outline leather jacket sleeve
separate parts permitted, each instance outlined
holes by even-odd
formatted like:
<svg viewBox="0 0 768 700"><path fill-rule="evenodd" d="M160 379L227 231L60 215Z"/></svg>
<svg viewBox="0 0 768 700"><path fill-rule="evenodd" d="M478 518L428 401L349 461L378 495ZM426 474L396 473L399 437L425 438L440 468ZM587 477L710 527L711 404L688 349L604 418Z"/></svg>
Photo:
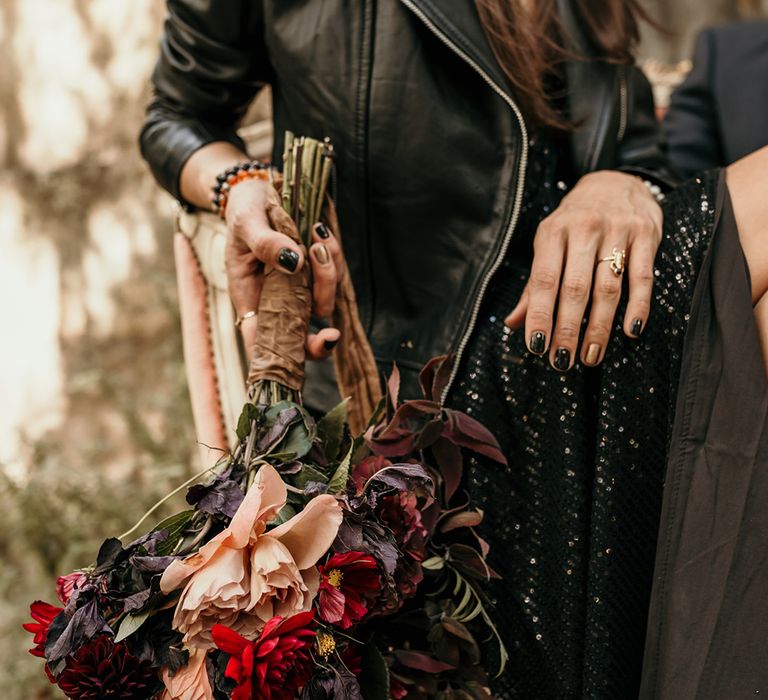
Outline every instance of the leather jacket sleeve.
<svg viewBox="0 0 768 700"><path fill-rule="evenodd" d="M154 92L140 136L140 149L158 182L179 200L179 179L184 163L198 148L215 141L226 141L244 147L235 130L256 93L270 78L270 67L265 48L257 42L263 33L260 3L252 0L167 0L168 14L160 48L160 56L152 77Z"/></svg>
<svg viewBox="0 0 768 700"><path fill-rule="evenodd" d="M679 183L679 179L669 164L666 146L661 126L657 118L651 85L638 66L628 66L626 70L626 122L624 134L618 144L616 169L643 177L657 183L665 189L670 189Z"/></svg>

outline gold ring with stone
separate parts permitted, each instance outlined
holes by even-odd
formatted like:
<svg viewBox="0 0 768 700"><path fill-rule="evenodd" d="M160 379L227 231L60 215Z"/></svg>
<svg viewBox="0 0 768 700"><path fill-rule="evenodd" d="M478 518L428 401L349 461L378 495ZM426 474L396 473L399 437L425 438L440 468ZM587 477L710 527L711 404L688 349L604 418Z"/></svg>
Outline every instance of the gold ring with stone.
<svg viewBox="0 0 768 700"><path fill-rule="evenodd" d="M611 271L613 272L615 276L619 277L623 274L625 267L626 251L613 248L611 255L599 259L598 264L601 262L609 262Z"/></svg>

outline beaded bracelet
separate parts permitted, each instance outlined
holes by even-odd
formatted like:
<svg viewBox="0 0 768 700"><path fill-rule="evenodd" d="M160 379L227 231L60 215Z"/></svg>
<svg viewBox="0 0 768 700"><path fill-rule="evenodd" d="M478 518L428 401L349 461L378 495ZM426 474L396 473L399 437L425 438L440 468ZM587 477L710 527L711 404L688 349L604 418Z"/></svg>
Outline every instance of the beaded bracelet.
<svg viewBox="0 0 768 700"><path fill-rule="evenodd" d="M656 200L660 204L664 201L665 195L661 189L658 185L649 180L643 180L643 183L647 188L651 194Z"/></svg>
<svg viewBox="0 0 768 700"><path fill-rule="evenodd" d="M245 180L254 178L269 181L271 177L271 169L269 165L258 161L251 161L238 164L227 169L216 177L216 183L213 187L211 199L213 211L223 219L225 218L226 208L229 192L234 185Z"/></svg>

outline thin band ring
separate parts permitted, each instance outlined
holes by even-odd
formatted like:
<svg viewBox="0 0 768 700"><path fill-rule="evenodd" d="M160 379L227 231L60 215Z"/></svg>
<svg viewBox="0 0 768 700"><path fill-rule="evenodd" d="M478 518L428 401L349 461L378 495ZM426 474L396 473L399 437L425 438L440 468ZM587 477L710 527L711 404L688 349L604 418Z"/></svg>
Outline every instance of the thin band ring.
<svg viewBox="0 0 768 700"><path fill-rule="evenodd" d="M241 316L236 319L235 323L235 327L240 328L243 322L248 319L255 317L257 315L257 311L251 310L245 313Z"/></svg>

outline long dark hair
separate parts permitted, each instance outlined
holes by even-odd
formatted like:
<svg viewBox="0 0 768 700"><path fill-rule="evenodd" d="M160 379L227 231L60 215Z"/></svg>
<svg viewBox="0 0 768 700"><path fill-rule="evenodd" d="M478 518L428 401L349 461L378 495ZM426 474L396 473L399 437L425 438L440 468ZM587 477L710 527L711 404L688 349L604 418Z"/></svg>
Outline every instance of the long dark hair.
<svg viewBox="0 0 768 700"><path fill-rule="evenodd" d="M555 0L532 0L530 11L523 8L520 0L475 0L480 18L495 54L526 118L533 129L545 126L563 129L569 126L556 106L550 78L559 76L564 60L579 58L565 42ZM636 0L571 0L598 58L617 63L632 63L639 36L638 18L650 20Z"/></svg>

